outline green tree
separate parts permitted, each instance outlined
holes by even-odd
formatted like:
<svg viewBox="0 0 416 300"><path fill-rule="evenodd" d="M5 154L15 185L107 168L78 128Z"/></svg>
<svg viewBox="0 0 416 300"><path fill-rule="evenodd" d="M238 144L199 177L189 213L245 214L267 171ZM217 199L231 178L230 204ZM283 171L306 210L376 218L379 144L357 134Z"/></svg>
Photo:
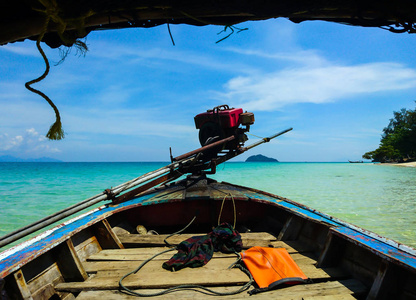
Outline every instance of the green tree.
<svg viewBox="0 0 416 300"><path fill-rule="evenodd" d="M393 112L394 116L390 121L387 127L383 129L382 137L380 141L380 145L376 150L368 152L363 155L363 159L370 159L374 161L384 162L391 161L401 161L416 158L416 110L408 110L403 108L399 112Z"/></svg>

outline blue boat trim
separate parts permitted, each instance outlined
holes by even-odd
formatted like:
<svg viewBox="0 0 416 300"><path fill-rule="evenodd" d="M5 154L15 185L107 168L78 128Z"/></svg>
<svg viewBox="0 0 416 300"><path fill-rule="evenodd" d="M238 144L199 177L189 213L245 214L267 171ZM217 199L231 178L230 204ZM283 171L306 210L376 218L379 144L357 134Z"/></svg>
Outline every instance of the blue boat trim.
<svg viewBox="0 0 416 300"><path fill-rule="evenodd" d="M346 238L354 243L358 243L374 253L389 260L393 260L410 269L416 269L416 257L413 255L396 248L392 246L382 242L367 235L352 229L345 226L334 228L330 229L332 233L342 236Z"/></svg>
<svg viewBox="0 0 416 300"><path fill-rule="evenodd" d="M240 186L240 188L244 188L256 192L250 195L254 198L260 201L266 201L271 202L288 210L303 217L307 217L312 220L323 222L338 227L346 227L357 232L391 246L391 247L396 248L412 256L416 257L416 249L406 245L397 242L388 238L379 235L375 233L362 228L319 211L311 208L305 205L286 198L283 198L263 191L245 187Z"/></svg>
<svg viewBox="0 0 416 300"><path fill-rule="evenodd" d="M285 199L284 200L265 195L253 194L245 194L252 199L263 202L272 203L283 208L288 211L290 211L300 216L309 218L317 222L323 222L333 226L338 226L342 224L336 222L333 218L320 213L307 207L300 206L295 203L290 202Z"/></svg>
<svg viewBox="0 0 416 300"><path fill-rule="evenodd" d="M17 270L25 264L35 258L50 250L85 228L99 222L117 212L140 206L149 205L153 205L175 201L183 201L183 199L158 197L158 192L139 197L126 202L115 205L108 204L100 207L88 213L70 220L51 229L49 234L39 240L29 243L37 238L36 237L28 241L28 245L21 249L16 246L0 254L1 259L0 264L0 277L4 277L9 274ZM262 202L271 204L313 221L326 223L331 226L331 231L335 234L341 235L353 242L362 245L378 255L397 262L410 268L416 268L416 255L400 250L397 243L388 239L380 237L375 234L310 208L306 206L290 200L252 189L241 187L240 193L244 195L251 201ZM406 249L415 250L406 246Z"/></svg>
<svg viewBox="0 0 416 300"><path fill-rule="evenodd" d="M6 255L0 262L0 277L4 277L9 274L18 269L28 262L55 247L86 227L92 225L101 221L116 212L132 207L136 206L152 204L152 202L144 202L152 196L149 195L116 205L105 205L98 208L77 218L72 219L51 229L49 234L41 239L30 244L26 247L18 251L16 251L19 245L7 250L0 255ZM37 236L28 241L29 242L37 238ZM10 255L6 254L10 251Z"/></svg>
<svg viewBox="0 0 416 300"><path fill-rule="evenodd" d="M320 222L324 222L333 225L330 230L334 233L343 236L352 242L360 244L374 253L387 259L393 260L411 269L416 269L416 257L414 254L414 249L396 242L380 236L372 232L363 229L332 217L303 205L287 199L279 200L273 198L267 195L257 194L255 198L258 200L271 202L278 206L280 206L298 214ZM401 245L404 249L403 250L399 249Z"/></svg>

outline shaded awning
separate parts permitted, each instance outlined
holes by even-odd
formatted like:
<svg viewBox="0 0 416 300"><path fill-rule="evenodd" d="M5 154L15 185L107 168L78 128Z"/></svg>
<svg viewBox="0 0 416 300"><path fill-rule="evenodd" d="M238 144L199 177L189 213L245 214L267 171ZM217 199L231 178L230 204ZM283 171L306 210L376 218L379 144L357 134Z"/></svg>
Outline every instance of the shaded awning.
<svg viewBox="0 0 416 300"><path fill-rule="evenodd" d="M320 20L369 27L383 27L393 32L405 32L412 33L416 32L415 24L416 16L416 1L408 0L321 0L317 1L303 0L180 0L173 1L163 0L24 0L8 1L0 3L0 45L26 39L36 40L38 36L45 32L44 40L50 47L57 47L61 45L71 46L76 39L84 37L90 32L96 30L141 27L152 27L164 24L187 24L201 26L212 24L228 26L247 21L265 20L272 18L286 18L296 23L309 20Z"/></svg>

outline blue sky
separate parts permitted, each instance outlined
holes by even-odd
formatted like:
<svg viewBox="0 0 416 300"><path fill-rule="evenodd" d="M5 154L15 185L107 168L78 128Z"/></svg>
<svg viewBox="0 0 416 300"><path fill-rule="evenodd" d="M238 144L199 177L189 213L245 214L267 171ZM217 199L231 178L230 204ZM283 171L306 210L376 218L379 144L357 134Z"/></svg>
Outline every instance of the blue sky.
<svg viewBox="0 0 416 300"><path fill-rule="evenodd" d="M53 111L43 99L25 89L24 83L43 74L44 65L33 40L0 46L0 155L11 155L23 158L50 157L66 161L169 161L169 146L176 156L199 147L197 131L194 126L193 116L220 104L227 104L254 112L256 121L249 132L258 136L267 136L292 126L293 131L238 158L243 161L247 156L260 153L285 161L343 161L360 159L363 153L377 148L382 130L387 124L393 112L404 108L415 109L416 67L416 35L395 34L380 29L355 27L316 21L294 24L284 19L238 24L238 28L249 28L216 44L225 34L217 35L223 28L219 26L196 27L185 25L170 25L175 44L173 47L166 25L150 29L130 29L89 33L86 41L90 49L85 57L71 53L62 64L54 66L60 59L58 50L43 46L52 65L50 74L43 82L33 85L48 95L60 109L66 137L61 141L47 141L44 136L55 119ZM257 140L253 135L247 145Z"/></svg>

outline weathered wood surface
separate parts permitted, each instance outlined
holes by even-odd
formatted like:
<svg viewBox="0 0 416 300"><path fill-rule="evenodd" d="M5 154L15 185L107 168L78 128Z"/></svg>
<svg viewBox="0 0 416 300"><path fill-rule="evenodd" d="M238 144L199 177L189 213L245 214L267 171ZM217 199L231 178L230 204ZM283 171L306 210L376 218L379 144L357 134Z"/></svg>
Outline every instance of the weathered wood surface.
<svg viewBox="0 0 416 300"><path fill-rule="evenodd" d="M27 282L27 285L32 294L33 293L49 284L53 284L61 282L65 282L56 263L55 263L53 264L31 280Z"/></svg>
<svg viewBox="0 0 416 300"><path fill-rule="evenodd" d="M98 275L94 278L105 277L119 276L119 278L125 274L134 270L140 265L140 262L133 266L130 261L128 265L126 262L108 262L104 264L96 263L90 267L90 273L95 273ZM348 277L346 273L337 268L317 268L311 263L306 264L302 264L301 269L309 278L317 280L327 280L339 278L344 278ZM153 263L151 262L138 272L139 275L148 277L157 276L156 281L163 281L165 277L170 276L170 272L161 269L162 261ZM209 264L209 265L214 267L219 265L218 260L220 259L212 259ZM228 259L223 261L228 263L227 267L233 263L236 259ZM147 271L158 275L143 274ZM216 271L220 272L223 270L219 268ZM182 270L183 274L188 271ZM200 284L204 285L203 279Z"/></svg>
<svg viewBox="0 0 416 300"><path fill-rule="evenodd" d="M128 239L132 244L136 243L140 248L106 249L90 255L83 264L85 270L91 277L83 282L68 282L56 284L55 290L62 292L80 293L79 298L84 299L109 298L122 299L130 296L117 292L120 278L126 274L136 269L142 262L156 254L168 249L163 241L166 235L154 235L122 234L118 236L123 244ZM186 268L176 272L170 272L162 268L162 263L174 255L177 251L173 250L157 257L145 265L138 273L134 274L123 280L123 284L131 289L142 289L152 291L172 287L181 284L191 284L217 288L224 291L233 291L248 281L248 276L238 269L228 269L228 267L236 261L236 254L214 253L213 259L205 266L200 268ZM302 296L291 298L287 298L288 294L282 299L301 299L301 297L310 295L312 297L326 295L328 289L330 295L338 295L347 296L352 294L351 290L336 281L348 278L347 274L338 268L315 268L316 258L312 253L310 246L296 242L289 242L277 241L273 235L266 233L242 233L243 244L250 245L251 241L264 242L267 246L287 249L291 256L307 276L319 283L288 288ZM193 298L204 296L203 294L188 291L171 294L167 297ZM171 244L178 243L196 234L174 236L168 240ZM267 293L266 297L281 295L281 289L277 292ZM234 300L239 297L246 298L246 293L232 296ZM255 298L266 299L261 294ZM152 247L143 247L150 244ZM259 246L253 242L253 246Z"/></svg>
<svg viewBox="0 0 416 300"><path fill-rule="evenodd" d="M154 247L160 244L160 236L154 235L145 236L141 235L136 235L140 240L143 236L149 245L152 245L152 247L118 249L116 250L111 249L103 250L95 254L90 255L88 258L89 261L98 260L144 260L155 254L167 249L169 247ZM314 247L295 241L270 241L268 246L275 248L285 248L289 254L296 253L311 252ZM214 253L214 257L223 257L233 256L232 254ZM163 259L171 255L169 252L158 257L155 259ZM243 238L243 244L245 240L246 246L248 241L244 239L252 234L243 234ZM274 236L267 234L263 234L263 238L268 239ZM186 238L182 235L179 242ZM260 246L257 244L253 243L253 246ZM162 246L165 246L165 243L161 243ZM249 248L248 246L244 248Z"/></svg>
<svg viewBox="0 0 416 300"><path fill-rule="evenodd" d="M103 269L97 269L97 271L110 271L109 275L116 270L120 270L124 274L137 268L143 261L132 262L132 261L125 262L115 261L105 262L98 266L103 266ZM200 269L207 270L219 270L226 269L232 264L236 261L236 255L225 257L215 257L210 260L208 264L201 268L197 268L196 270ZM300 267L309 271L314 270L319 270L314 273L321 274L320 270L326 270L324 269L320 269L315 267L316 260L302 254L292 254L291 256ZM158 261L152 260L144 266L140 272L146 274L152 272L156 272L160 271L169 275L173 272L166 271L161 267L164 260L160 260ZM94 262L89 265L90 266L90 270L93 269L96 264L100 264L102 262ZM178 272L185 272L189 267L180 271ZM330 268L326 268L327 270L332 269ZM314 277L318 277L315 274ZM167 259L171 258L169 256ZM126 263L130 265L124 264Z"/></svg>
<svg viewBox="0 0 416 300"><path fill-rule="evenodd" d="M208 286L213 286L240 285L245 283L249 280L246 275L238 269L233 269L229 270L228 267L237 259L234 257L218 257L212 259L206 266L194 269L188 268L175 272L170 272L163 269L161 260L152 261L147 264L137 273L130 276L122 282L130 288L163 288L175 286L179 284L194 284ZM96 276L93 277L84 282L77 282L61 283L56 286L56 290L75 292L84 290L101 289L117 289L119 285L118 282L123 275L133 270L139 266L143 257L139 253L138 261L97 261L86 263L86 269L91 273L97 272ZM341 278L346 278L347 274L340 270L335 268L329 268L321 269L315 267L316 260L304 254L294 253L291 256L309 278L320 281ZM117 251L125 252L127 249Z"/></svg>
<svg viewBox="0 0 416 300"><path fill-rule="evenodd" d="M86 260L86 258L93 254L100 252L102 249L100 245L95 236L92 236L85 240L81 243L76 246L75 247L76 252L79 259L82 262Z"/></svg>
<svg viewBox="0 0 416 300"><path fill-rule="evenodd" d="M33 299L31 296L31 292L29 289L23 274L21 270L19 269L20 270L16 271L13 275L18 291L20 295L23 299Z"/></svg>
<svg viewBox="0 0 416 300"><path fill-rule="evenodd" d="M168 235L150 235L128 234L119 234L118 237L122 244L127 245L125 246L143 247L151 245L154 246L166 246L164 239L168 237ZM276 237L268 233L263 232L259 233L250 232L250 233L241 233L244 248L249 248L253 246L272 247L272 243L277 241ZM167 239L167 242L172 245L176 245L185 240L191 237L196 236L202 236L206 234L185 234L173 236Z"/></svg>
<svg viewBox="0 0 416 300"><path fill-rule="evenodd" d="M295 300L310 299L308 300L339 299L356 299L351 295L361 295L366 292L366 288L358 281L350 279L351 280L325 282L305 285L290 286L279 290L266 292L262 294L258 294L254 296L250 296L245 292L236 295L217 297L208 296L194 291L180 291L165 295L159 298L176 300L177 299L193 299L197 298L222 299L224 298L229 299L258 299ZM112 299L117 300L136 299L138 298L115 290L99 291L82 291L77 298L78 300ZM220 292L226 292L235 291L238 287L214 287L210 289ZM159 289L141 289L135 291L142 293L153 293L163 291Z"/></svg>
<svg viewBox="0 0 416 300"><path fill-rule="evenodd" d="M90 266L92 262L105 261L143 261L148 259L154 255L170 248L166 247L161 247L157 248L148 248L128 249L124 249L120 251L108 250L104 250L96 254L92 255L88 258L88 261L84 263L84 266ZM174 254L178 251L172 248L172 251L164 253L160 255L152 260L166 260L170 258ZM215 252L213 256L217 258L224 257L236 257L234 253L228 254L219 252Z"/></svg>
<svg viewBox="0 0 416 300"><path fill-rule="evenodd" d="M66 242L61 245L57 256L57 264L60 271L65 281L82 281L88 278L87 274L78 256L72 241L70 238Z"/></svg>
<svg viewBox="0 0 416 300"><path fill-rule="evenodd" d="M124 285L130 288L165 288L175 286L181 284L193 284L209 286L242 285L248 281L248 277L238 269L226 269L233 260L226 259L221 263L222 267L218 269L218 263L209 264L201 268L188 268L175 272L170 272L162 269L159 262L156 272L153 264L147 265L137 273L130 276L123 281ZM84 282L61 283L56 286L56 290L67 291L73 291L109 289L118 289L120 279L127 271L117 273L112 271L108 272L103 272L95 276Z"/></svg>
<svg viewBox="0 0 416 300"><path fill-rule="evenodd" d="M94 225L94 232L102 248L107 249L112 249L110 248L117 249L124 248L123 244L121 242L116 234L113 230L110 225L106 219L105 219L100 222Z"/></svg>
<svg viewBox="0 0 416 300"><path fill-rule="evenodd" d="M84 264L84 266L90 265L92 261L143 261L151 257L156 254L168 249L170 249L166 247L157 247L153 248L140 248L136 249L104 250L98 253L91 255ZM296 260L309 260L313 263L317 263L315 259L310 258L311 254L309 253L303 253L303 254L293 251L288 253ZM214 252L213 258L236 258L236 255L232 253L228 253ZM165 260L170 258L176 252L173 248L172 251L164 253L155 258L154 260Z"/></svg>

